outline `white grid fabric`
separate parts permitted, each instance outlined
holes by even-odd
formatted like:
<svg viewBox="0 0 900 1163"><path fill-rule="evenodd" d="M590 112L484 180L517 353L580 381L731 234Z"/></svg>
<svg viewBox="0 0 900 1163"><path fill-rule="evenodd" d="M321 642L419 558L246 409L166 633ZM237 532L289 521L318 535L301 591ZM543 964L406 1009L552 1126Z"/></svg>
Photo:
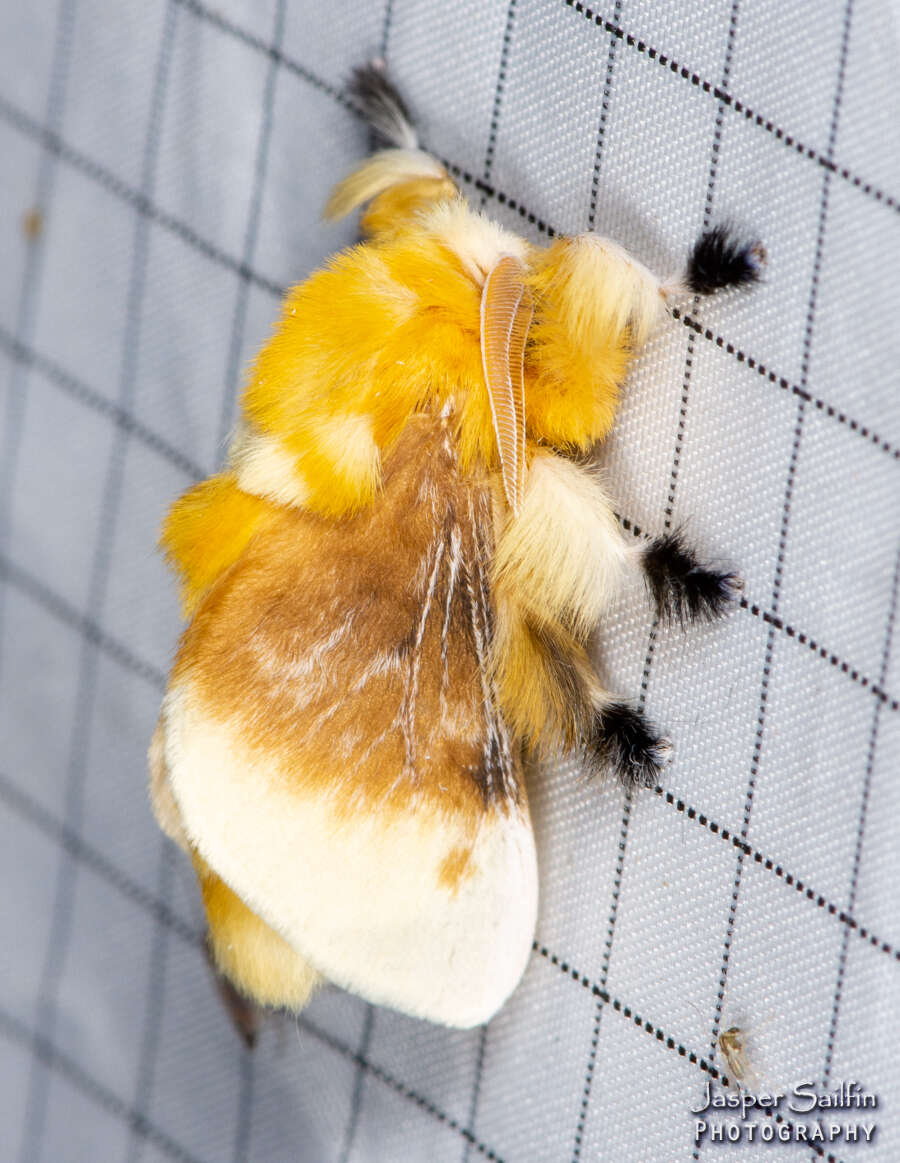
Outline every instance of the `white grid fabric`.
<svg viewBox="0 0 900 1163"><path fill-rule="evenodd" d="M595 10L573 0L394 0L323 5L309 0L3 0L0 4L0 256L0 1078L1 1156L20 1163L278 1161L604 1160L671 1163L730 1148L693 1145L690 1109L723 1067L716 1036L735 1023L751 1034L756 1071L771 1089L802 1079L859 1080L881 1097L873 1146L754 1146L743 1159L900 1158L900 842L900 662L892 638L900 566L897 275L900 264L898 25L880 0L614 0ZM603 629L603 661L615 689L636 695L677 744L664 787L630 796L613 784L588 784L571 764L543 773L531 789L541 864L541 911L534 954L518 992L486 1030L448 1032L325 989L297 1023L271 1024L250 1054L231 1031L202 956L202 913L189 868L153 825L145 793L145 753L179 626L174 587L153 547L160 518L175 495L219 465L244 365L269 332L281 292L355 235L318 221L327 190L367 149L368 135L342 89L352 65L383 54L436 152L477 205L534 240L593 227L614 237L659 271L676 270L703 225L729 218L759 232L771 257L763 286L679 311L639 360L603 461L627 529L655 533L684 522L702 553L740 566L746 598L726 623L685 634L656 627L636 589ZM36 238L21 229L29 209L43 215Z"/></svg>

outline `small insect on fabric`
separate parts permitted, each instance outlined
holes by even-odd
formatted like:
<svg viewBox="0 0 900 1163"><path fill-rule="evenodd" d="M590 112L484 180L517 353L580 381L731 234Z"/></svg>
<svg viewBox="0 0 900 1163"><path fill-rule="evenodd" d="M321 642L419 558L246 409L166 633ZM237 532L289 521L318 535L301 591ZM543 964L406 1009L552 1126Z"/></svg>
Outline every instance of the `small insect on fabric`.
<svg viewBox="0 0 900 1163"><path fill-rule="evenodd" d="M755 1077L750 1065L747 1046L747 1035L741 1027L732 1026L719 1034L718 1045L726 1064L729 1079L735 1087L739 1089L749 1085Z"/></svg>
<svg viewBox="0 0 900 1163"><path fill-rule="evenodd" d="M162 544L180 578L186 627L150 751L152 801L161 827L190 854L204 894L213 962L236 990L256 1003L299 1010L324 979L403 1012L461 1028L488 1021L515 988L531 950L537 911L536 858L522 763L573 751L632 785L654 784L671 747L630 703L604 689L586 647L629 570L642 570L660 616L684 623L725 614L740 585L736 575L702 566L677 533L637 546L625 538L588 454L610 432L627 366L674 296L754 281L762 249L717 228L696 243L682 279L662 282L615 243L590 233L535 247L468 206L440 162L420 149L406 108L379 66L358 70L352 91L388 147L368 159L334 191L327 213L336 218L362 206L364 242L341 253L287 295L277 330L254 362L227 468L178 499L164 525Z"/></svg>

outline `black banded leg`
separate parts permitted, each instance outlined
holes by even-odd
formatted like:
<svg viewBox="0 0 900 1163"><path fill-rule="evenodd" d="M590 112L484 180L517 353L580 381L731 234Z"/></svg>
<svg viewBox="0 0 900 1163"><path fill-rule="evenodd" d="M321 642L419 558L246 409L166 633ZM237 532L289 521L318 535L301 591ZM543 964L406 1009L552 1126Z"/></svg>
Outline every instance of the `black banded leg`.
<svg viewBox="0 0 900 1163"><path fill-rule="evenodd" d="M732 571L718 571L702 564L684 540L680 530L653 539L642 551L641 562L646 582L660 620L668 623L677 622L683 626L688 623L713 621L724 615L739 597L743 587L743 579Z"/></svg>
<svg viewBox="0 0 900 1163"><path fill-rule="evenodd" d="M671 757L672 747L670 740L659 736L641 711L617 700L595 712L590 732L585 744L589 768L595 773L611 771L627 786L654 787Z"/></svg>
<svg viewBox="0 0 900 1163"><path fill-rule="evenodd" d="M740 235L732 226L718 225L703 233L694 245L689 258L685 279L688 289L696 294L707 295L721 289L751 285L758 280L766 260L766 252L760 241Z"/></svg>

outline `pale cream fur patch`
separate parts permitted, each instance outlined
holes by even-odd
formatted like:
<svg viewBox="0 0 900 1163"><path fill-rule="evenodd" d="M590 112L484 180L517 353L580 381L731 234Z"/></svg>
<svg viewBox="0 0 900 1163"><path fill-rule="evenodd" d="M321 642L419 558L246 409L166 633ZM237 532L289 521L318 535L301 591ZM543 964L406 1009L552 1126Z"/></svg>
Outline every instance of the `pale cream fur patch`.
<svg viewBox="0 0 900 1163"><path fill-rule="evenodd" d="M591 305L582 320L572 319L573 330L577 333L581 325L596 327L599 320L615 333L621 333L627 325L631 328L633 350L640 350L662 313L665 293L658 278L645 266L612 240L592 233L585 233L572 240L578 247L579 260L571 269L569 298L577 312L579 304ZM580 290L577 285L579 279L584 285Z"/></svg>
<svg viewBox="0 0 900 1163"><path fill-rule="evenodd" d="M251 424L242 422L235 433L229 452L229 461L236 474L238 486L245 492L260 496L288 506L302 507L308 498L309 490L296 466L294 457L284 449L276 437L262 433Z"/></svg>
<svg viewBox="0 0 900 1163"><path fill-rule="evenodd" d="M622 536L610 503L595 474L568 459L540 450L532 456L527 474L524 502L517 515L509 514L500 532L493 563L493 583L540 624L553 620L563 621L585 636L594 629L601 614L618 592L633 555Z"/></svg>
<svg viewBox="0 0 900 1163"><path fill-rule="evenodd" d="M365 483L368 488L376 488L381 476L381 460L380 451L374 437L372 420L369 415L357 414L340 414L318 422L315 426L316 449L330 462L337 475Z"/></svg>
<svg viewBox="0 0 900 1163"><path fill-rule="evenodd" d="M463 819L426 813L367 813L340 821L327 797L291 790L273 761L262 760L242 746L239 725L215 722L186 684L171 690L166 700L166 752L172 783L191 842L232 889L325 977L375 1003L450 1026L467 1028L490 1020L518 983L530 953L536 919L537 879L533 837L526 809L485 814L474 831ZM460 849L471 849L470 872L451 889L447 884L447 860ZM351 778L353 773L335 770L335 783Z"/></svg>
<svg viewBox="0 0 900 1163"><path fill-rule="evenodd" d="M148 755L150 779L149 790L151 805L155 817L162 831L185 852L189 852L189 845L180 810L171 789L165 751L165 726L163 713L161 714L152 737Z"/></svg>
<svg viewBox="0 0 900 1163"><path fill-rule="evenodd" d="M469 276L480 286L501 257L512 256L525 263L530 249L526 241L510 232L477 211L472 210L461 197L431 206L421 217L422 226L439 239L458 256Z"/></svg>

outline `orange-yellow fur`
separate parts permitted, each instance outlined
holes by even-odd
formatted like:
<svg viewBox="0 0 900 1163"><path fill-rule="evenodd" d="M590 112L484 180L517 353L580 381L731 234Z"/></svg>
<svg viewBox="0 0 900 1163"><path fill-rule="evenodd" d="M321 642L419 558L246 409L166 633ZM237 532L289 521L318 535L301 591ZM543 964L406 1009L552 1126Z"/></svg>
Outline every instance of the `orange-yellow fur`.
<svg viewBox="0 0 900 1163"><path fill-rule="evenodd" d="M185 616L191 618L203 596L219 576L239 558L256 532L265 525L271 511L266 502L239 489L233 473L220 473L191 488L172 506L163 527L160 542L170 562L180 575L182 606Z"/></svg>
<svg viewBox="0 0 900 1163"><path fill-rule="evenodd" d="M596 680L584 645L559 623L537 628L532 626L515 599L501 593L496 596L495 634L492 651L492 675L497 697L510 731L534 757L547 758L558 752L574 749L578 744L580 726L593 708L601 706L604 695ZM562 684L552 658L554 653L565 656L572 683Z"/></svg>
<svg viewBox="0 0 900 1163"><path fill-rule="evenodd" d="M532 268L531 284L537 306L526 367L527 431L533 439L586 452L610 431L618 401L618 393L632 354L643 343L663 304L658 285L652 275L613 244L591 236L559 239L537 255Z"/></svg>
<svg viewBox="0 0 900 1163"><path fill-rule="evenodd" d="M193 853L193 861L200 885L209 926L210 948L217 967L242 992L264 1005L286 1006L297 1011L303 1008L322 979L318 973L278 934L247 907L235 893L215 874L198 854Z"/></svg>
<svg viewBox="0 0 900 1163"><path fill-rule="evenodd" d="M378 154L337 189L328 210L335 217L370 201L362 222L370 241L345 250L287 295L275 333L256 358L243 399L244 424L233 444L231 468L188 491L173 507L163 529L162 546L181 577L184 614L209 622L221 604L214 583L238 563L257 534L274 543L288 528L286 512L305 511L304 538L318 519L329 529L380 503L384 466L417 413L448 415L461 473L483 478L493 473L496 553L490 570L495 623L490 668L495 696L515 742L537 752L578 739L578 717L604 701L584 650L588 635L615 590L625 554L603 491L584 470L553 452L586 451L610 430L627 365L663 303L658 281L617 247L595 237L561 238L542 250L511 234L467 206L438 162L417 151L397 150ZM515 518L504 507L491 411L483 376L480 331L481 286L494 263L507 253L523 262L535 310L524 361L528 476L523 507ZM283 939L253 913L195 853L217 963L240 989L262 1002L301 1008L318 977ZM465 848L450 852L444 866L445 887L453 890L472 872ZM226 689L240 680L223 670ZM206 677L213 691L218 677L213 668ZM327 753L325 737L312 744Z"/></svg>

